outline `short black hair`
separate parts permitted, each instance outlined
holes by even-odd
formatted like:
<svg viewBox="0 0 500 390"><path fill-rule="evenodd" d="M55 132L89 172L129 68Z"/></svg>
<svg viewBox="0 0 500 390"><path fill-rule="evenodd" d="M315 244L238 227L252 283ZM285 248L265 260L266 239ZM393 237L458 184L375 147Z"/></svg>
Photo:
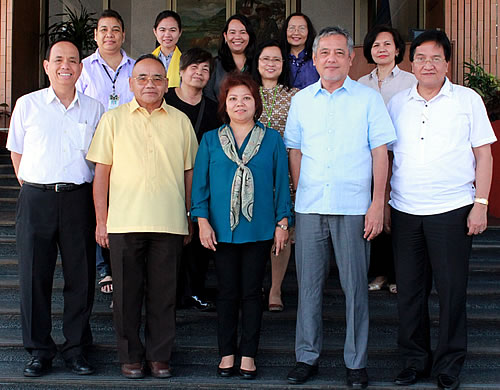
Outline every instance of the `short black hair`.
<svg viewBox="0 0 500 390"><path fill-rule="evenodd" d="M45 56L45 60L50 61L50 56L52 48L57 44L63 42L67 42L75 46L78 52L78 57L79 63L81 62L82 58L82 54L81 49L78 44L74 41L68 38L59 38L50 43L46 51Z"/></svg>
<svg viewBox="0 0 500 390"><path fill-rule="evenodd" d="M410 61L413 62L416 48L426 42L435 42L439 46L443 48L444 53L446 62L449 62L451 58L451 44L445 32L438 30L427 30L422 33L415 38L412 43L410 47Z"/></svg>
<svg viewBox="0 0 500 390"><path fill-rule="evenodd" d="M372 57L371 52L372 47L378 35L383 32L387 32L391 34L397 50L399 51L395 58L395 64L399 64L403 61L406 47L405 42L398 31L394 28L388 25L382 25L384 24L375 26L371 31L369 31L365 37L363 45L363 53L368 63L375 64L375 62Z"/></svg>
<svg viewBox="0 0 500 390"><path fill-rule="evenodd" d="M222 66L226 72L230 72L236 70L236 66L232 54L224 37L224 33L227 33L230 22L234 20L240 21L243 25L249 37L248 44L244 51L246 59L247 71L251 67L251 63L255 49L256 35L252 24L246 16L239 14L234 14L226 22L224 27L221 33L219 49L218 50L218 56Z"/></svg>
<svg viewBox="0 0 500 390"><path fill-rule="evenodd" d="M290 54L291 47L287 39L287 31L289 23L291 18L295 16L299 16L304 18L306 22L308 30L307 38L305 44L305 59L307 60L312 58L312 48L314 40L316 36L316 31L309 17L301 12L296 12L289 15L286 19L283 25L281 32L281 44L286 54Z"/></svg>
<svg viewBox="0 0 500 390"><path fill-rule="evenodd" d="M214 64L213 56L207 51L203 49L195 47L188 50L182 54L180 59L179 70L185 70L189 66L193 64L199 64L205 62L209 63L210 72L211 74Z"/></svg>
<svg viewBox="0 0 500 390"><path fill-rule="evenodd" d="M156 61L160 64L162 65L162 66L165 70L165 76L166 74L166 70L161 60L159 59L154 55L150 53L146 54L141 55L137 60L136 60L133 68L135 68L135 66L142 61L147 59L151 59Z"/></svg>
<svg viewBox="0 0 500 390"><path fill-rule="evenodd" d="M258 45L254 58L252 69L252 75L255 81L262 87L262 79L258 69L259 58L263 50L268 47L276 47L280 50L282 58L282 70L280 75L278 78L278 83L283 85L287 88L291 88L290 81L290 74L288 61L285 54L283 49L280 45L278 41L274 40L268 40Z"/></svg>
<svg viewBox="0 0 500 390"><path fill-rule="evenodd" d="M177 13L173 11L169 10L165 10L161 12L157 15L157 16L154 23L154 29L156 29L162 20L171 17L176 21L178 25L179 31L182 31L182 27L180 15Z"/></svg>
<svg viewBox="0 0 500 390"><path fill-rule="evenodd" d="M102 12L97 21L96 28L96 30L100 20L104 18L114 18L120 22L121 26L123 31L125 31L124 22L121 16L117 11L111 9L107 9Z"/></svg>

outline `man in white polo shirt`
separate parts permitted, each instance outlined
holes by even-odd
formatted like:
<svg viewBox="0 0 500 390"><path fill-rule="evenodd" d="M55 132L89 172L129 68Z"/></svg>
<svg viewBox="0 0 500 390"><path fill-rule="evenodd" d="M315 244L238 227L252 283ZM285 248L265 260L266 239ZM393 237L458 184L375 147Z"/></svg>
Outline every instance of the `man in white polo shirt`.
<svg viewBox="0 0 500 390"><path fill-rule="evenodd" d="M398 291L397 297L400 321L398 342L405 366L394 382L399 385L409 385L429 374L437 377L438 388L454 389L459 387L459 376L466 354L467 335L466 326L466 293L469 259L473 235L481 234L487 227L487 202L492 176L492 160L490 144L496 140L483 103L479 95L472 90L452 83L446 78L451 52L451 45L445 33L440 31L426 31L413 41L410 50L413 71L418 81L417 85L394 96L388 106L397 134L397 141L391 145L393 156L390 199L391 219L386 221L386 229L392 229ZM440 303L439 336L435 352L431 351L428 300L432 285L434 280Z"/></svg>
<svg viewBox="0 0 500 390"><path fill-rule="evenodd" d="M89 320L91 314L94 295L95 271L95 216L92 200L92 184L94 173L94 165L85 159L93 134L104 109L99 102L76 91L75 84L81 72L82 66L78 48L71 41L63 40L50 45L43 65L50 81L50 87L25 95L18 99L12 117L7 144L21 189L18 201L16 219L16 232L21 298L21 315L24 348L33 356L24 369L24 375L30 377L40 376L48 372L58 350L51 336L51 298L53 277L58 251L61 255L64 278L64 299L63 332L65 340L61 350L67 366L76 374L91 374L94 370L85 359L85 350L92 342Z"/></svg>

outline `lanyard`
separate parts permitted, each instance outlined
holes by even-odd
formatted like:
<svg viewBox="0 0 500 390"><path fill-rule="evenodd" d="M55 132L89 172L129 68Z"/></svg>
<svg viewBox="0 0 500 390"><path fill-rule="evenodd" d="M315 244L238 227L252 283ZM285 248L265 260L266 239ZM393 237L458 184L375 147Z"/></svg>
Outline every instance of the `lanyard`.
<svg viewBox="0 0 500 390"><path fill-rule="evenodd" d="M267 127L271 127L271 118L275 103L278 86L277 84L274 88L273 93L272 103L271 107L268 108L267 103L264 98L263 89L262 85L260 88L260 94L262 99L263 105L264 110L268 119Z"/></svg>
<svg viewBox="0 0 500 390"><path fill-rule="evenodd" d="M111 80L112 84L113 91L113 95L115 95L115 87L116 81L123 65L118 68L115 74L114 80L113 77L112 79L109 73L104 64L102 64L102 66L109 79Z"/></svg>

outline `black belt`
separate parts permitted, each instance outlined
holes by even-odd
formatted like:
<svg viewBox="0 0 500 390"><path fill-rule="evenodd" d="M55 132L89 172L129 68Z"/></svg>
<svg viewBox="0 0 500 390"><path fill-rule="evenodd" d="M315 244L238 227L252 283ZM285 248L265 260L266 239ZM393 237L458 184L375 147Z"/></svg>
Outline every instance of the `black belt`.
<svg viewBox="0 0 500 390"><path fill-rule="evenodd" d="M25 184L33 187L36 188L44 190L48 190L58 192L67 192L76 190L89 183L78 184L68 183L42 184L41 184L26 182L26 181L22 184L24 185Z"/></svg>

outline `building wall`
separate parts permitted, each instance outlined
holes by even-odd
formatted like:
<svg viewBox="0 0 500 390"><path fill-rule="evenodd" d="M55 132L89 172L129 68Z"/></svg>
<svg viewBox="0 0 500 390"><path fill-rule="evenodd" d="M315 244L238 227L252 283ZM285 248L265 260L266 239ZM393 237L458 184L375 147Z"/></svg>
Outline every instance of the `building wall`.
<svg viewBox="0 0 500 390"><path fill-rule="evenodd" d="M500 77L500 26L500 2L497 0L445 0L445 29L456 49L453 53L455 63L454 67L455 81L462 83L464 72L463 64L470 61L471 59L483 65L486 71Z"/></svg>

